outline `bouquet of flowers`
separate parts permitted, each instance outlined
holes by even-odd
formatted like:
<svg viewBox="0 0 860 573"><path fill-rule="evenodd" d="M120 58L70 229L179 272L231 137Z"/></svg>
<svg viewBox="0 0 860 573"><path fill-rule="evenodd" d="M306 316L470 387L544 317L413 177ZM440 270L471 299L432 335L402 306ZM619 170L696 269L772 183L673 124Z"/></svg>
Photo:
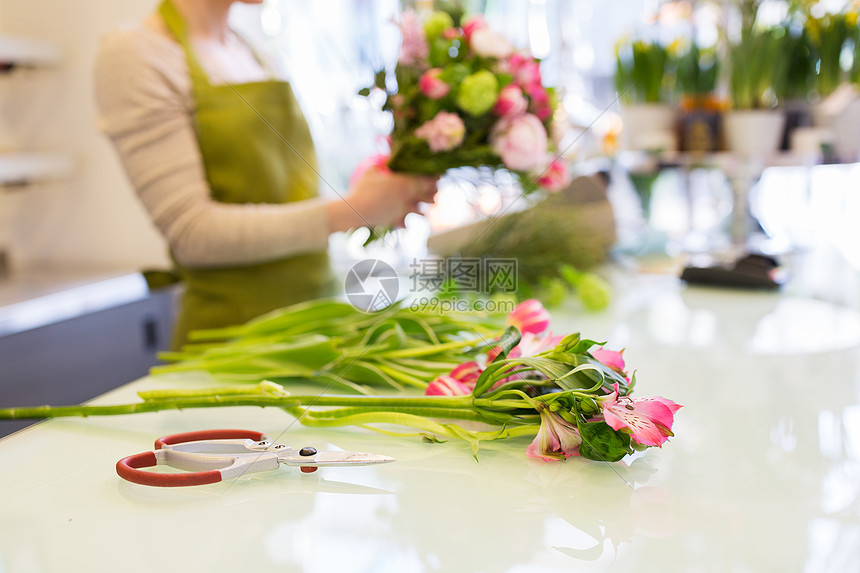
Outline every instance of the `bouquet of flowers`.
<svg viewBox="0 0 860 573"><path fill-rule="evenodd" d="M383 108L393 114L393 130L390 136L391 154L385 160L390 170L438 176L450 168L487 166L505 168L519 175L526 193L538 185L550 191L562 189L569 181L566 168L557 156L549 132L556 103L553 90L543 86L538 61L526 53L515 50L504 36L492 30L480 14L459 23L459 15L441 11L434 12L422 21L414 11L404 11L399 25L402 35L402 43L393 83L384 70L377 73L375 87L387 94ZM370 95L371 89L367 88L361 92Z"/></svg>
<svg viewBox="0 0 860 573"><path fill-rule="evenodd" d="M387 372L406 373L424 392L420 395L402 392L394 395L325 394L331 383L320 394L296 395L272 381L206 388L183 388L139 392L140 402L112 405L47 406L0 409L0 419L12 419L75 416L118 415L176 409L242 406L278 407L295 416L304 425L318 427L356 425L390 435L415 436L437 443L448 437L470 442L474 456L481 441L533 436L526 455L554 462L573 456L607 462L618 461L637 450L653 446L661 447L672 434L675 413L681 406L662 397L634 398L630 395L636 378L628 375L622 354L575 334L556 336L549 331L551 316L536 299L518 304L506 318L507 329L494 335L479 335L485 344L476 344L473 340L444 342L456 327L470 329L466 322L433 324L418 316L394 320L390 314L372 315L368 323L344 327L347 339L355 332L366 345L365 353L374 354L377 374L395 363ZM208 357L188 359L186 370L205 370L217 374L238 366L242 375L261 374L260 370L247 371L230 358L244 354L254 364L261 345L270 345L278 335L277 323L293 333L282 344L299 343L311 335L299 327L314 314L323 322L342 310L328 306L316 307L304 305L235 330L239 338L208 346ZM265 366L293 378L301 375L302 352L291 353L281 348L267 354ZM451 351L463 351L467 346L473 349L450 368ZM426 332L426 344L410 338L405 330ZM335 376L344 379L363 372L337 369ZM483 425L485 429L468 429L456 420ZM417 429L411 433L394 432L390 425ZM357 389L363 379L357 378L344 385ZM316 367L319 372L331 371L326 365ZM444 371L436 368L449 361ZM443 373L430 375L428 369Z"/></svg>

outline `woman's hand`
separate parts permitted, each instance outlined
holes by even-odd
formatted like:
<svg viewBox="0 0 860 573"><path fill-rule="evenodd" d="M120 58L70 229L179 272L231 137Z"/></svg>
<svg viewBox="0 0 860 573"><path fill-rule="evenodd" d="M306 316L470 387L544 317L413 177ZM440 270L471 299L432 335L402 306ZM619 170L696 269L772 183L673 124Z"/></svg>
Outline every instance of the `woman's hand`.
<svg viewBox="0 0 860 573"><path fill-rule="evenodd" d="M432 202L436 191L437 177L416 176L392 172L371 167L356 180L349 193L341 199L335 200L328 204L329 226L331 232L347 230L363 226L382 226L387 225L402 226L407 213L419 212L419 202Z"/></svg>

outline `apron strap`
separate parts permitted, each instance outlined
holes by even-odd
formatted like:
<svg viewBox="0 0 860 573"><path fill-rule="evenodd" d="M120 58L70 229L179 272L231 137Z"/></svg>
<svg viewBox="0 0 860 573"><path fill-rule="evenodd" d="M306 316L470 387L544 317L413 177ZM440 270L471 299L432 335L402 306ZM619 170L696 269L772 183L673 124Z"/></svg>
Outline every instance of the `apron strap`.
<svg viewBox="0 0 860 573"><path fill-rule="evenodd" d="M173 3L169 0L163 0L159 7L159 13L164 21L168 29L174 36L183 48L186 54L187 63L192 81L192 85L209 85L209 80L208 75L200 64L193 52L189 38L186 23Z"/></svg>

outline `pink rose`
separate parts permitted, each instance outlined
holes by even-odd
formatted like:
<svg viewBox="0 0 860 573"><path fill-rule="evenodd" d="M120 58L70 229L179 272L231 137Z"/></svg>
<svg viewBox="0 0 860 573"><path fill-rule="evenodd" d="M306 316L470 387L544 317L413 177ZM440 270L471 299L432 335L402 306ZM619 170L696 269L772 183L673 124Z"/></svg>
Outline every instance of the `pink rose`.
<svg viewBox="0 0 860 573"><path fill-rule="evenodd" d="M399 26L402 35L402 39L400 53L398 60L401 63L407 65L414 65L419 64L425 60L428 56L429 50L423 26L415 12L411 10L403 12Z"/></svg>
<svg viewBox="0 0 860 573"><path fill-rule="evenodd" d="M517 84L524 88L534 85L542 85L539 63L531 56L518 53L514 53L508 62L508 70Z"/></svg>
<svg viewBox="0 0 860 573"><path fill-rule="evenodd" d="M565 164L561 160L553 159L540 175L537 181L539 185L552 192L562 191L571 181L570 175Z"/></svg>
<svg viewBox="0 0 860 573"><path fill-rule="evenodd" d="M488 26L482 14L478 14L471 17L463 23L462 27L464 35L467 41L471 39L473 33L477 30L487 28Z"/></svg>
<svg viewBox="0 0 860 573"><path fill-rule="evenodd" d="M419 88L428 98L436 100L442 98L450 92L450 87L447 83L440 79L442 72L442 68L433 68L423 73L419 80Z"/></svg>
<svg viewBox="0 0 860 573"><path fill-rule="evenodd" d="M465 126L462 120L457 114L443 111L440 111L434 118L426 122L415 131L416 136L427 141L431 152L447 151L459 146L462 142L465 135Z"/></svg>
<svg viewBox="0 0 860 573"><path fill-rule="evenodd" d="M487 58L505 59L513 53L513 47L505 36L488 28L480 28L473 31L469 42L472 49L477 55Z"/></svg>
<svg viewBox="0 0 860 573"><path fill-rule="evenodd" d="M509 85L501 90L498 100L494 107L494 112L501 117L513 117L523 114L527 109L528 103L521 89L515 85Z"/></svg>
<svg viewBox="0 0 860 573"><path fill-rule="evenodd" d="M490 138L491 144L494 150L501 158L505 166L513 170L524 171L531 171L539 167L544 161L547 149L548 140L546 131L540 119L533 114L523 114L513 118L503 118L492 128Z"/></svg>
<svg viewBox="0 0 860 573"><path fill-rule="evenodd" d="M541 84L532 84L526 87L526 91L531 99L532 112L543 121L551 117L553 112L551 106L548 92Z"/></svg>

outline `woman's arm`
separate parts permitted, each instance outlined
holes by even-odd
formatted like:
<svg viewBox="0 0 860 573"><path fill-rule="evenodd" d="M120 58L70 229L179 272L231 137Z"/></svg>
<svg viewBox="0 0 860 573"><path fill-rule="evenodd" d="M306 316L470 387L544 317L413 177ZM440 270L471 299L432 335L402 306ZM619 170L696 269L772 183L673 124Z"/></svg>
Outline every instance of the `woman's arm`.
<svg viewBox="0 0 860 573"><path fill-rule="evenodd" d="M191 267L219 266L256 263L302 253L326 250L329 232L339 229L330 227L329 201L318 199L283 205L220 203L212 199L193 127L191 89L184 54L179 45L143 27L111 33L101 43L96 65L95 85L100 127L112 140L132 184L156 226L165 237L173 254L181 264Z"/></svg>

